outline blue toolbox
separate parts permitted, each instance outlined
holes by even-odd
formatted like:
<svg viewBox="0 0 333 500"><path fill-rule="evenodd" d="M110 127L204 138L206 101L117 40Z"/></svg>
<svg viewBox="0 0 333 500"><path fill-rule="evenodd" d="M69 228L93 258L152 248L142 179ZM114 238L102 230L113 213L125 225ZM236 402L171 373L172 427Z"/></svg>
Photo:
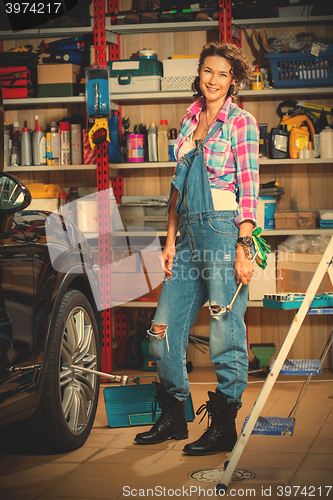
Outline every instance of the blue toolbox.
<svg viewBox="0 0 333 500"><path fill-rule="evenodd" d="M154 419L152 410L156 389L154 381L152 383L144 384L109 387L104 388L104 396L108 422L109 427L123 427L147 425L152 425L159 417L161 413L161 409L157 403L156 413ZM193 421L195 417L191 393L186 400L185 407L185 415L187 421ZM140 377L141 380L146 377ZM156 376L152 376L154 377L156 382Z"/></svg>

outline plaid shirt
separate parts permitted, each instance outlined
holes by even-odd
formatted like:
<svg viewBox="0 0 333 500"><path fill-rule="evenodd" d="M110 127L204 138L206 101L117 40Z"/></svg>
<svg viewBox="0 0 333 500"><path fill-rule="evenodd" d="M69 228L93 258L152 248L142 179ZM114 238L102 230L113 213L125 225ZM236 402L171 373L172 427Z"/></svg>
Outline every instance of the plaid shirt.
<svg viewBox="0 0 333 500"><path fill-rule="evenodd" d="M206 142L204 146L204 156L211 188L220 188L230 190L239 195L239 213L235 219L236 226L245 220L251 220L256 224L256 214L259 189L259 128L256 120L250 113L240 108L233 102L230 96L221 108L216 120L224 122L223 127L210 138ZM178 160L178 151L186 139L195 131L199 122L199 115L205 103L205 99L202 97L190 106L187 113L182 120L177 140L175 146L175 155ZM237 109L228 120L228 113L232 108Z"/></svg>

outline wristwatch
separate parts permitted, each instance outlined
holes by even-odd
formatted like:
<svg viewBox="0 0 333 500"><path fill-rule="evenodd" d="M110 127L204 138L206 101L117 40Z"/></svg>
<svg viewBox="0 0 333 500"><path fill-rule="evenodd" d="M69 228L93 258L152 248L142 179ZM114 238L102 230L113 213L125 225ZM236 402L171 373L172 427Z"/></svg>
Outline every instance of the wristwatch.
<svg viewBox="0 0 333 500"><path fill-rule="evenodd" d="M250 236L246 236L244 237L239 237L237 241L237 244L239 244L243 245L247 247L251 247L253 243L253 238Z"/></svg>

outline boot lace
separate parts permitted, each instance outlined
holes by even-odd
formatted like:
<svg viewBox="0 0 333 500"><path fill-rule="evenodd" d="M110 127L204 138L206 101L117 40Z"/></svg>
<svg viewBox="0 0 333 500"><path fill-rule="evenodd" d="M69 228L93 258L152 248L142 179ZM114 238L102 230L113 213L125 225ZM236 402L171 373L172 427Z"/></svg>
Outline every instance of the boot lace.
<svg viewBox="0 0 333 500"><path fill-rule="evenodd" d="M199 422L199 424L202 422L206 415L207 413L208 415L208 417L207 426L205 430L205 431L209 429L211 424L213 420L213 415L212 406L209 400L207 402L201 405L196 412L196 416L197 414L198 416L205 411Z"/></svg>
<svg viewBox="0 0 333 500"><path fill-rule="evenodd" d="M162 394L160 393L158 393L154 395L154 400L152 406L152 420L154 420L156 413L157 409L157 405L159 405L161 409L165 401Z"/></svg>

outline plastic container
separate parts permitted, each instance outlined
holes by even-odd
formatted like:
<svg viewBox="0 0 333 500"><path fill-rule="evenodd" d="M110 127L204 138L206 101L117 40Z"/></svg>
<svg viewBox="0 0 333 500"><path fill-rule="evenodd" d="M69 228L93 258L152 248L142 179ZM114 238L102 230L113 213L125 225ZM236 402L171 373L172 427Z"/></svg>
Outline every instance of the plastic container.
<svg viewBox="0 0 333 500"><path fill-rule="evenodd" d="M126 139L127 153L127 162L144 162L144 134L129 134Z"/></svg>
<svg viewBox="0 0 333 500"><path fill-rule="evenodd" d="M263 82L263 74L259 67L257 62L254 72L252 74L253 79L252 82L252 90L263 90L264 87Z"/></svg>
<svg viewBox="0 0 333 500"><path fill-rule="evenodd" d="M10 164L13 165L20 165L21 163L21 139L19 126L19 122L14 122L13 127L13 132L11 136L12 144L12 150L10 160Z"/></svg>
<svg viewBox="0 0 333 500"><path fill-rule="evenodd" d="M274 84L276 88L295 88L317 86L328 86L333 85L333 50L319 53L319 56L314 56L308 52L294 52L288 53L266 54L265 57L269 62Z"/></svg>
<svg viewBox="0 0 333 500"><path fill-rule="evenodd" d="M168 140L168 134L169 130L168 121L166 120L161 120L159 125L158 128L158 161L160 162L164 161L165 162L169 161Z"/></svg>
<svg viewBox="0 0 333 500"><path fill-rule="evenodd" d="M320 132L320 154L321 158L333 158L333 131L328 125L325 129Z"/></svg>
<svg viewBox="0 0 333 500"><path fill-rule="evenodd" d="M295 159L299 158L299 150L308 150L309 148L310 135L309 131L307 127L292 127L289 134L289 152L290 158Z"/></svg>
<svg viewBox="0 0 333 500"><path fill-rule="evenodd" d="M270 133L269 150L269 154L270 158L275 159L281 159L289 157L289 134L287 131L276 128L272 128Z"/></svg>
<svg viewBox="0 0 333 500"><path fill-rule="evenodd" d="M83 233L98 233L98 206L96 198L92 199L84 199L88 197L85 197L77 201L77 225Z"/></svg>
<svg viewBox="0 0 333 500"><path fill-rule="evenodd" d="M276 197L262 196L258 199L257 216L257 225L264 230L273 230L275 227L274 216L276 209Z"/></svg>
<svg viewBox="0 0 333 500"><path fill-rule="evenodd" d="M22 159L21 164L24 166L31 166L32 164L32 151L31 134L30 129L26 126L26 122L25 121L25 125L22 129L21 136L21 155Z"/></svg>
<svg viewBox="0 0 333 500"><path fill-rule="evenodd" d="M71 155L71 164L74 165L78 165L82 164L82 137L81 124L71 124L70 127Z"/></svg>
<svg viewBox="0 0 333 500"><path fill-rule="evenodd" d="M62 121L59 123L60 131L60 164L63 165L69 165L70 163L70 123L66 121Z"/></svg>
<svg viewBox="0 0 333 500"><path fill-rule="evenodd" d="M108 117L110 112L109 83L109 69L101 66L96 65L86 68L86 94L88 117L93 118Z"/></svg>
<svg viewBox="0 0 333 500"><path fill-rule="evenodd" d="M47 165L46 152L46 136L42 128L38 124L38 117L36 114L35 119L35 130L33 134L32 147L33 164L37 166L42 165Z"/></svg>
<svg viewBox="0 0 333 500"><path fill-rule="evenodd" d="M151 162L157 162L158 160L158 150L157 131L157 127L155 122L151 122L149 126L148 131L148 161Z"/></svg>

